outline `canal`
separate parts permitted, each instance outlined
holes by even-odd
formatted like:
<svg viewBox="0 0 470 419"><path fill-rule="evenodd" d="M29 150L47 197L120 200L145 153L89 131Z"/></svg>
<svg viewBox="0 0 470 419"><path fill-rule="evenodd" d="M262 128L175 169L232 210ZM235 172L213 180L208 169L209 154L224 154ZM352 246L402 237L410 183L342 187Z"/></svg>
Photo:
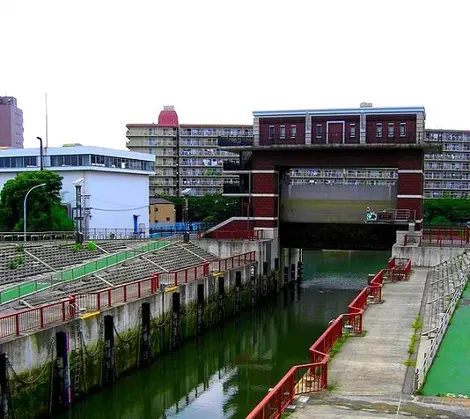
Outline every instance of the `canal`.
<svg viewBox="0 0 470 419"><path fill-rule="evenodd" d="M60 419L127 419L158 418L199 419L244 418L267 392L268 388L274 386L290 367L295 364L308 362L308 348L325 329L329 321L347 310L347 306L367 281L367 274L375 272L386 265L390 252L333 252L304 251L304 282L298 287L282 292L272 301L268 302L217 329L209 330L200 339L185 343L177 353L159 357L149 368L121 378L114 388L90 395Z"/></svg>

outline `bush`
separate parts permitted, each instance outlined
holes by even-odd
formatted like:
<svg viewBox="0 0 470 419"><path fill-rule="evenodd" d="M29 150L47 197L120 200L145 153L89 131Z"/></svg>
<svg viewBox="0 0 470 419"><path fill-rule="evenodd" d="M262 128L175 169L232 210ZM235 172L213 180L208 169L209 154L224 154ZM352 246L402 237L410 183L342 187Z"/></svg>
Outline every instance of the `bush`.
<svg viewBox="0 0 470 419"><path fill-rule="evenodd" d="M97 246L93 241L92 243L91 241L87 243L87 249L90 251L95 251L97 250Z"/></svg>

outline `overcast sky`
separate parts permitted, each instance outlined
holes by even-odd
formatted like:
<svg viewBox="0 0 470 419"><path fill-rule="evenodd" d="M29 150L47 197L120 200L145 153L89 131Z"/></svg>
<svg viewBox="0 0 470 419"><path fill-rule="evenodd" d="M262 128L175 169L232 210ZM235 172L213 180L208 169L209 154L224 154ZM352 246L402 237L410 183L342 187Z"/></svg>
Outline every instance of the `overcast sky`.
<svg viewBox="0 0 470 419"><path fill-rule="evenodd" d="M355 107L365 100L377 106L425 105L427 113L427 128L470 129L470 25L470 1L373 0L369 1L221 0L0 0L0 94L15 96L24 112L25 147L37 147L36 136L45 136L44 93L49 92L49 146L76 142L125 149L125 123L155 122L163 105L174 104L182 123L252 123L252 110L343 107Z"/></svg>

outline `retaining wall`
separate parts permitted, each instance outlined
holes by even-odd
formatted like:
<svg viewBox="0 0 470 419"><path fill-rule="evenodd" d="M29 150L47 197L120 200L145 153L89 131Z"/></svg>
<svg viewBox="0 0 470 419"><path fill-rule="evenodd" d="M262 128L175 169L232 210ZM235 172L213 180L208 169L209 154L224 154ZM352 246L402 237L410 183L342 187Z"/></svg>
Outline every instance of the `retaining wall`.
<svg viewBox="0 0 470 419"><path fill-rule="evenodd" d="M463 254L466 250L465 248L455 247L441 247L419 246L403 246L395 243L392 248L392 257L410 259L414 267L433 267Z"/></svg>

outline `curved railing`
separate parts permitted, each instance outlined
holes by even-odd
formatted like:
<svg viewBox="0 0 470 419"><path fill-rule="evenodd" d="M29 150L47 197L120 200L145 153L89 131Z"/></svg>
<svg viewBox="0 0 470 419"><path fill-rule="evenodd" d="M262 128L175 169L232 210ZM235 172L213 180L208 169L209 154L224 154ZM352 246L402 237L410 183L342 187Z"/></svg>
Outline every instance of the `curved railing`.
<svg viewBox="0 0 470 419"><path fill-rule="evenodd" d="M411 261L407 260L403 267L394 257L389 260L387 268L378 271L370 281L368 286L361 290L354 300L348 305L348 313L339 315L335 320L331 322L325 331L309 348L311 363L293 366L279 382L261 401L245 419L275 419L280 418L283 412L296 396L303 394L324 390L327 386L327 367L330 351L339 338L346 335L362 335L362 326L363 314L369 302L382 302L382 283L385 277L392 279L407 279L411 270ZM397 274L396 270L400 270L400 275Z"/></svg>

